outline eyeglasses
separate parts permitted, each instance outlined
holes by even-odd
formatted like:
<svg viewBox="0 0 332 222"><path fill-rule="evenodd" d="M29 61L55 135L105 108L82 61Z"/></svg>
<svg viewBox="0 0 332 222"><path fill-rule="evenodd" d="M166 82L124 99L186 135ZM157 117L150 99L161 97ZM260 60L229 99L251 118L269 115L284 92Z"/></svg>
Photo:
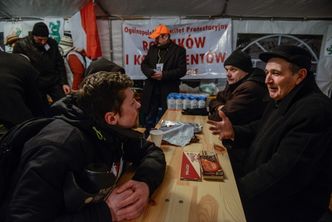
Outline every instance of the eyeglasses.
<svg viewBox="0 0 332 222"><path fill-rule="evenodd" d="M167 39L168 37L167 33L166 35L164 34L159 35L156 39L157 40L158 40L162 38L163 39Z"/></svg>

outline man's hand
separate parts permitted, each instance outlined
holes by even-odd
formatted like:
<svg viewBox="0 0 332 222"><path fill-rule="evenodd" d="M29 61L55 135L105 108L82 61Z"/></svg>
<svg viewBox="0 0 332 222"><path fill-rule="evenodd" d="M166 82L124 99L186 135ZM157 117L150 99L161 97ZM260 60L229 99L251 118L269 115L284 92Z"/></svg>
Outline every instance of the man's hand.
<svg viewBox="0 0 332 222"><path fill-rule="evenodd" d="M63 87L63 90L66 95L70 93L71 91L71 89L69 85L65 84L61 87Z"/></svg>
<svg viewBox="0 0 332 222"><path fill-rule="evenodd" d="M162 78L162 72L161 71L157 71L151 75L151 78L158 80L161 80Z"/></svg>
<svg viewBox="0 0 332 222"><path fill-rule="evenodd" d="M131 180L120 186L114 189L111 194L106 200L106 202L109 207L111 211L113 221L130 220L135 218L139 216L143 213L144 207L147 205L149 196L149 189L147 183Z"/></svg>
<svg viewBox="0 0 332 222"><path fill-rule="evenodd" d="M234 132L232 124L229 119L225 114L223 111L219 110L218 113L219 115L222 119L222 121L218 121L208 120L207 123L211 125L209 128L212 132L212 134L217 135L219 135L220 140L225 139L229 139L233 140L235 135L234 136Z"/></svg>

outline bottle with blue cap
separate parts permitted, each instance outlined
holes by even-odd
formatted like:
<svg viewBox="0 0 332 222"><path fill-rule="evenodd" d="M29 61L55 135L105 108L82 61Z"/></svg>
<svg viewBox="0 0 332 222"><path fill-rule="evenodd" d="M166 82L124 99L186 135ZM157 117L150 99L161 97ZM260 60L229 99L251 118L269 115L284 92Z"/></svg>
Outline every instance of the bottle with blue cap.
<svg viewBox="0 0 332 222"><path fill-rule="evenodd" d="M198 99L198 108L205 108L206 104L206 97L204 96L199 96Z"/></svg>
<svg viewBox="0 0 332 222"><path fill-rule="evenodd" d="M181 94L177 94L175 97L175 102L176 108L174 109L178 110L182 110L183 106L182 95Z"/></svg>
<svg viewBox="0 0 332 222"><path fill-rule="evenodd" d="M167 98L167 105L168 109L173 110L175 110L176 106L175 95L174 93L170 93Z"/></svg>
<svg viewBox="0 0 332 222"><path fill-rule="evenodd" d="M185 94L183 96L183 109L185 110L186 109L190 109L191 107L191 103L190 96Z"/></svg>
<svg viewBox="0 0 332 222"><path fill-rule="evenodd" d="M195 109L198 108L198 103L197 96L192 95L191 97L190 95L191 105L191 109Z"/></svg>

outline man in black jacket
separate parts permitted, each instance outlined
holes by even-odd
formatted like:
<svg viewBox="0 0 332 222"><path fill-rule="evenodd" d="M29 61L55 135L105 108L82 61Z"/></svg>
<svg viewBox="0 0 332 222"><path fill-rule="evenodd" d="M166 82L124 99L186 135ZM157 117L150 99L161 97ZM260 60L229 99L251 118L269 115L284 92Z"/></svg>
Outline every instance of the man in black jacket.
<svg viewBox="0 0 332 222"><path fill-rule="evenodd" d="M148 133L151 128L154 127L158 119L158 108L162 108L160 115L162 115L167 109L167 97L170 92L179 92L180 78L186 74L186 50L172 42L170 38L170 31L167 26L159 24L148 38L155 39L155 44L150 47L141 65L141 69L143 73L147 78L144 85L142 100L142 107L141 111L143 115L144 123Z"/></svg>
<svg viewBox="0 0 332 222"><path fill-rule="evenodd" d="M268 88L269 94L273 100L268 105L261 119L243 126L233 126L229 120L223 112L219 112L223 120L219 122L209 121L213 133L219 135L221 139L229 139L234 140L233 149L249 148L242 167L236 177L248 222L273 221L289 222L294 221L308 222L317 221L327 208L329 202L330 192L329 178L331 173L329 169L331 156L332 139L332 101L321 92L317 86L313 75L310 71L311 65L311 54L306 50L296 46L279 46L270 52L260 53L260 59L267 63L265 71L266 75L265 82Z"/></svg>
<svg viewBox="0 0 332 222"><path fill-rule="evenodd" d="M239 125L248 123L252 121L260 119L267 104L268 100L268 94L266 86L264 82L265 78L265 74L264 71L258 68L253 68L251 58L250 56L240 50L236 50L225 60L224 64L227 74L227 84L224 90L220 91L217 95L216 99L211 101L209 105L209 109L211 114L210 117L215 120L220 120L220 117L217 111L222 110L230 120L232 124Z"/></svg>
<svg viewBox="0 0 332 222"><path fill-rule="evenodd" d="M0 51L0 123L4 125L8 129L15 125L33 117L40 117L46 115L46 110L40 94L37 87L37 81L38 73L24 56L21 55L8 53Z"/></svg>
<svg viewBox="0 0 332 222"><path fill-rule="evenodd" d="M28 56L30 60L32 65L39 71L38 86L41 92L44 97L45 101L47 100L46 95L49 95L53 101L56 101L63 97L70 92L70 87L67 80L65 68L63 59L59 51L58 47L58 43L53 39L48 37L50 33L46 24L42 22L37 22L33 27L32 33L28 36L21 39L17 41L13 49L13 53L22 53Z"/></svg>
<svg viewBox="0 0 332 222"><path fill-rule="evenodd" d="M86 78L83 82L82 88L74 95L70 95L54 104L55 120L45 127L35 136L25 143L18 168L12 182L11 191L6 194L5 204L1 206L0 221L56 221L103 222L129 220L140 216L148 203L148 199L162 181L165 169L165 158L162 150L144 139L141 134L131 129L136 126L140 105L134 98L134 94L131 88L133 83L126 74L104 72L99 72ZM115 185L125 169L127 163L137 169L132 179L119 186Z"/></svg>

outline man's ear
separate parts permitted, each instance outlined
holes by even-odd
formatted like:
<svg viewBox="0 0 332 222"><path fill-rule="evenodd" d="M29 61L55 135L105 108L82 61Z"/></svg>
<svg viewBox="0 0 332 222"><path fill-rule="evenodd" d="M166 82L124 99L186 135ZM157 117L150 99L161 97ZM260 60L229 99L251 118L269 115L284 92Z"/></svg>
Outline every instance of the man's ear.
<svg viewBox="0 0 332 222"><path fill-rule="evenodd" d="M307 69L303 68L302 68L298 71L297 75L298 73L298 76L296 81L296 85L300 84L303 80L304 79L305 79L308 74Z"/></svg>
<svg viewBox="0 0 332 222"><path fill-rule="evenodd" d="M116 125L117 123L118 117L117 119L117 114L116 114L113 112L107 112L106 114L105 112L104 118L106 123L110 125Z"/></svg>

